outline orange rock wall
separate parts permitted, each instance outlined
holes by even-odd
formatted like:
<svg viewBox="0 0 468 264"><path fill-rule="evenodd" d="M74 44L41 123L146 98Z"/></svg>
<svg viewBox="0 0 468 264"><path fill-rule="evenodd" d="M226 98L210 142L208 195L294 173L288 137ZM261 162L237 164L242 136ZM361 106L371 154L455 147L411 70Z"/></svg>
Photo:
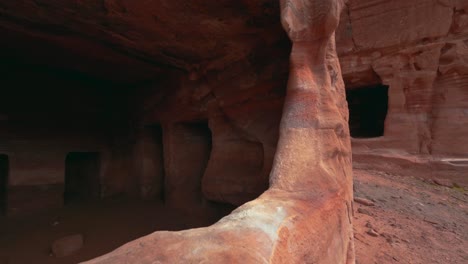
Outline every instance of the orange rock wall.
<svg viewBox="0 0 468 264"><path fill-rule="evenodd" d="M338 51L343 71L343 75L347 88L352 88L382 84L389 85L389 107L385 125L384 136L378 140L365 143L373 148L402 150L414 154L429 154L437 156L465 157L468 152L468 144L464 135L468 134L468 62L468 2L463 0L444 1L428 0L405 1L401 0L387 1L349 0L342 15L342 21L337 33Z"/></svg>

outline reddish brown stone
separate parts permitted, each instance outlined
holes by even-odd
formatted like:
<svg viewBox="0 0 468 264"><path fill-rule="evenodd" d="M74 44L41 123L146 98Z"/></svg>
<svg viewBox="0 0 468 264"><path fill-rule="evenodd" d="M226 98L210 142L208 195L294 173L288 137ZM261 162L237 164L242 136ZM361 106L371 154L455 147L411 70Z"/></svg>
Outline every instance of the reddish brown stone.
<svg viewBox="0 0 468 264"><path fill-rule="evenodd" d="M210 227L179 232L157 232L132 242L111 253L88 263L113 263L136 262L142 263L163 262L168 263L179 262L288 263L354 263L354 256L351 213L352 181L349 134L346 123L347 115L343 83L339 77L340 70L334 44L334 33L343 3L339 1L313 1L309 2L291 1L281 1L283 25L293 43L288 88L280 130L280 138L270 178L270 189L258 198L241 206L229 215ZM218 125L213 123L214 134Z"/></svg>
<svg viewBox="0 0 468 264"><path fill-rule="evenodd" d="M158 232L133 242L97 260L104 262L153 262L208 261L212 262L341 263L354 261L351 226L352 202L351 166L347 106L336 49L340 57L344 80L349 91L367 87L388 86L388 107L380 137L353 140L355 165L395 172L411 171L413 175L466 185L467 111L467 6L463 0L376 1L371 4L364 0L336 1L329 0L305 1L160 1L59 1L2 1L0 25L3 87L15 87L3 90L0 100L0 152L8 157L9 168L7 213L25 213L62 206L63 200L65 158L69 152L100 152L100 197L122 194L164 201L166 205L191 212L203 208L209 213L214 202L242 206L212 227L178 232ZM73 80L54 75L58 69L81 74ZM96 83L77 83L75 79L97 77ZM293 44L282 31L280 21Z"/></svg>
<svg viewBox="0 0 468 264"><path fill-rule="evenodd" d="M337 32L337 44L345 82L348 89L355 89L380 85L388 85L388 109L385 121L383 134L379 137L366 139L353 139L354 160L357 165L369 168L400 171L423 178L439 177L468 184L466 180L467 167L445 164L444 160L465 158L468 151L468 144L466 137L468 126L466 115L468 107L466 87L468 83L467 52L466 1L444 1L426 0L406 1L402 0L390 1L375 1L371 6L366 0L353 0L348 2L342 15L342 21ZM401 166L403 160L410 163Z"/></svg>

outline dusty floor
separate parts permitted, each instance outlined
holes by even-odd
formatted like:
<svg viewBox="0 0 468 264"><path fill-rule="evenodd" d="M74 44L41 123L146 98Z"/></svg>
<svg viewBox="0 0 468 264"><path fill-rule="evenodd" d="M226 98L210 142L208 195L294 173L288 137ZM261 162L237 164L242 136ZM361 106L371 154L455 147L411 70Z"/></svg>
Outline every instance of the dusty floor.
<svg viewBox="0 0 468 264"><path fill-rule="evenodd" d="M437 185L431 182L409 177L403 177L380 172L372 171L354 170L354 183L355 197L371 200L376 205L368 206L355 202L354 214L355 218L354 226L357 258L357 264L376 264L395 263L414 264L419 263L464 264L468 263L468 192L459 188L450 188Z"/></svg>
<svg viewBox="0 0 468 264"><path fill-rule="evenodd" d="M404 177L373 171L355 170L355 197L367 199L375 205L369 206L356 202L354 210L357 264L420 263L463 264L468 263L468 193L461 189L445 187L411 177ZM208 225L221 216L216 214L193 217L177 211L169 211L158 203L117 200L106 200L98 203L70 206L58 211L45 213L24 218L10 219L0 218L0 264L10 264L49 263L53 264L72 263L89 259L107 252L131 240L157 230L177 230L197 226ZM84 234L85 240L84 247L75 255L63 258L50 257L50 245L54 240L63 236L76 233Z"/></svg>
<svg viewBox="0 0 468 264"><path fill-rule="evenodd" d="M202 212L196 209L191 213L168 209L160 203L151 202L133 201L121 198L117 198L91 203L85 203L68 206L60 210L47 212L26 217L14 218L0 218L0 264L62 264L75 263L93 258L104 254L128 242L157 230L179 230L203 226L208 226L230 212L233 208L223 206L214 210L210 213ZM61 258L51 256L51 244L55 239L74 234L82 234L84 238L84 246L74 255Z"/></svg>

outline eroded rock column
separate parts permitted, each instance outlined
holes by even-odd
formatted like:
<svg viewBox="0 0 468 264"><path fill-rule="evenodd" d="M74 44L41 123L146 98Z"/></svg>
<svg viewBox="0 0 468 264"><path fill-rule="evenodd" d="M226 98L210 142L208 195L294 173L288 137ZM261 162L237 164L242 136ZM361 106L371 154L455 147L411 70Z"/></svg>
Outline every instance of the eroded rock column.
<svg viewBox="0 0 468 264"><path fill-rule="evenodd" d="M243 205L213 225L208 227L177 232L157 232L129 243L111 253L94 260L90 263L317 263L326 264L355 263L352 228L352 176L350 139L347 124L347 108L341 72L335 50L334 32L338 24L343 1L339 0L281 0L282 24L293 43L290 74L285 105L280 128L280 138L270 178L270 189L256 199Z"/></svg>
<svg viewBox="0 0 468 264"><path fill-rule="evenodd" d="M293 43L290 60L290 74L286 100L280 130L280 137L275 161L270 180L272 187L295 192L301 191L310 192L311 188L322 191L330 191L346 186L345 189L351 187L351 169L349 129L347 124L348 112L341 72L336 54L334 33L339 21L339 17L343 1L300 1L282 0L282 23L290 38Z"/></svg>

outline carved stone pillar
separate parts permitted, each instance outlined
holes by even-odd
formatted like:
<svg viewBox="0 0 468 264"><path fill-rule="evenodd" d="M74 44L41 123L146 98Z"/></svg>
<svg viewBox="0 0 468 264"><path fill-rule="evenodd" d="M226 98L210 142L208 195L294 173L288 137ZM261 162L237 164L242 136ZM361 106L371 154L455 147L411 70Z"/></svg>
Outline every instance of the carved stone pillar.
<svg viewBox="0 0 468 264"><path fill-rule="evenodd" d="M335 48L334 32L338 24L341 10L344 4L342 0L281 0L281 17L283 25L293 43L290 65L290 76L280 129L280 138L270 178L270 189L256 199L241 206L212 226L177 232L157 232L129 243L111 253L94 260L89 263L315 263L326 264L355 263L352 227L352 174L350 138L347 123L348 115L343 82Z"/></svg>

